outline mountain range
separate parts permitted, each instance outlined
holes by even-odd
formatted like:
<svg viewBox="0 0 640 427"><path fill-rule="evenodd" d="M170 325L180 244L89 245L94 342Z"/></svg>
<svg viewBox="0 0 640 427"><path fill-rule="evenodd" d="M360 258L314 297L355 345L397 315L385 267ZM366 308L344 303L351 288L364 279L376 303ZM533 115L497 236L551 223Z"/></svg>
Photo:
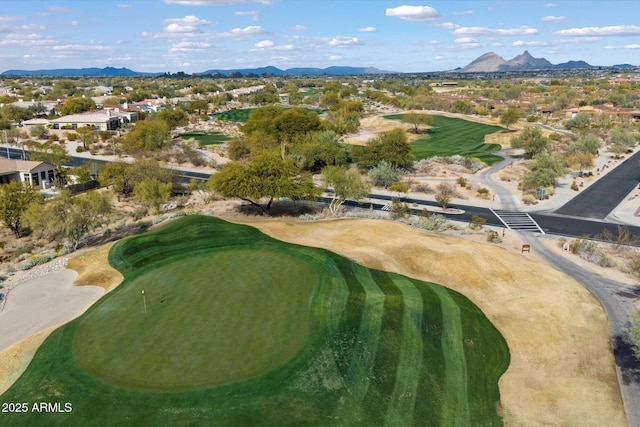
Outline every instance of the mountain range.
<svg viewBox="0 0 640 427"><path fill-rule="evenodd" d="M482 55L463 68L457 69L454 71L465 72L498 72L519 71L542 70L565 69L588 69L597 68L583 61L570 61L559 64L553 64L544 58L534 58L526 49L523 53L508 61L494 52L490 52Z"/></svg>
<svg viewBox="0 0 640 427"><path fill-rule="evenodd" d="M239 69L229 69L225 70L217 69L208 70L201 73L193 73L197 75L216 75L225 76L238 75L247 76L251 75L262 76L278 76L291 75L298 76L302 75L315 76L325 75L332 76L353 75L386 74L390 72L371 67L362 67L334 66L326 68L291 68L283 70L273 66L266 67ZM1 73L0 76L117 76L131 77L150 75L161 75L165 73L144 73L133 71L127 68L121 68L108 67L104 68L59 69L37 70L8 70Z"/></svg>
<svg viewBox="0 0 640 427"><path fill-rule="evenodd" d="M600 68L591 65L584 61L570 61L559 64L553 64L545 58L534 58L526 49L523 53L508 61L494 52L485 53L462 68L457 68L452 72L471 73L504 72L542 70L558 70L589 69ZM305 68L305 67L282 69L272 66L238 69L212 69L199 73L193 73L193 75L234 76L333 76L356 75L397 74L392 71L385 71L372 67L333 66L325 68ZM0 76L107 76L121 76L126 77L172 75L190 75L182 72L172 74L163 72L153 73L138 72L125 68L106 67L106 68L55 69L43 70L9 70L2 72ZM630 68L635 67L628 64L614 65L612 68Z"/></svg>

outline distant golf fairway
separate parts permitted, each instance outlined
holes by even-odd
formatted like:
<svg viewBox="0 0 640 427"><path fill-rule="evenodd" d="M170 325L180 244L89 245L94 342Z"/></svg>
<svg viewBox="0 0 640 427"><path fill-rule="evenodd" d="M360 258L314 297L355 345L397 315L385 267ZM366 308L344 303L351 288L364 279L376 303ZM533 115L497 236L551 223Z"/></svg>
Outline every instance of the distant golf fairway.
<svg viewBox="0 0 640 427"><path fill-rule="evenodd" d="M499 401L498 380L509 364L509 352L504 338L469 299L444 287L395 274L366 268L332 252L280 242L252 228L205 216L187 216L150 232L121 241L111 249L110 262L126 277L124 282L80 317L54 332L42 345L24 375L1 397L0 402L71 402L73 412L2 414L0 425L213 425L218 426L381 425L396 426L425 425L503 425L496 406ZM142 290L147 301L145 315Z"/></svg>
<svg viewBox="0 0 640 427"><path fill-rule="evenodd" d="M431 128L428 135L412 142L411 147L416 160L437 156L446 156L459 155L478 159L489 165L504 159L494 153L502 148L499 144L485 144L484 136L503 130L502 127L483 124L467 120L437 115L432 115ZM404 119L404 114L383 116L388 119L399 120Z"/></svg>

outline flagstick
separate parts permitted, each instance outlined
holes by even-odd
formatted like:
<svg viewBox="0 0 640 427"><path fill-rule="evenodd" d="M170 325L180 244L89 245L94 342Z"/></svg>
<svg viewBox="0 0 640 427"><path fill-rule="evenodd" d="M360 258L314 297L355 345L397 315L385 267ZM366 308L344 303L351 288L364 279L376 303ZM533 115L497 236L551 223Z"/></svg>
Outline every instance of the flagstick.
<svg viewBox="0 0 640 427"><path fill-rule="evenodd" d="M144 290L142 290L143 303L144 307L144 311L145 315L147 313L146 302L146 298Z"/></svg>

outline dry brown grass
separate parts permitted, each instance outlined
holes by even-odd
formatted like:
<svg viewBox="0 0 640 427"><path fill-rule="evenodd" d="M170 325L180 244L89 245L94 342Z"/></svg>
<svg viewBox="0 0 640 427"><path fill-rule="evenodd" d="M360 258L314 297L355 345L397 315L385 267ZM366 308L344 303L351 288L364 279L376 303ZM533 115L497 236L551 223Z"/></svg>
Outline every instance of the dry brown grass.
<svg viewBox="0 0 640 427"><path fill-rule="evenodd" d="M626 424L610 342L610 332L605 312L595 298L577 282L548 266L528 259L528 255L510 253L503 248L430 233L395 223L370 220L337 220L314 223L257 220L249 223L271 236L290 242L329 249L370 267L392 271L444 285L464 294L477 304L506 338L511 352L511 365L500 381L501 404L506 424L510 426L534 426L551 425L574 426L622 426Z"/></svg>

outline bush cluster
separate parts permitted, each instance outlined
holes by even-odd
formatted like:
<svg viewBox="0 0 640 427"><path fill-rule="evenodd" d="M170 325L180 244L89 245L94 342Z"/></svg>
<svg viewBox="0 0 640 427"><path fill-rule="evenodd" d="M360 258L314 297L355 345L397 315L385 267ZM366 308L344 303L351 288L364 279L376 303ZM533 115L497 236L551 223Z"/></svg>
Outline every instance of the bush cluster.
<svg viewBox="0 0 640 427"><path fill-rule="evenodd" d="M55 254L48 254L44 255L35 255L30 257L25 261L18 266L18 270L24 271L45 263L55 258Z"/></svg>
<svg viewBox="0 0 640 427"><path fill-rule="evenodd" d="M408 222L409 225L422 229L430 231L437 231L445 229L448 227L448 222L447 218L443 215L434 213L427 216L426 215L422 215L416 218L411 218Z"/></svg>
<svg viewBox="0 0 640 427"><path fill-rule="evenodd" d="M615 264L611 257L602 251L596 242L581 238L577 239L573 239L569 244L569 248L570 252L579 256L583 259L602 267L613 267Z"/></svg>

